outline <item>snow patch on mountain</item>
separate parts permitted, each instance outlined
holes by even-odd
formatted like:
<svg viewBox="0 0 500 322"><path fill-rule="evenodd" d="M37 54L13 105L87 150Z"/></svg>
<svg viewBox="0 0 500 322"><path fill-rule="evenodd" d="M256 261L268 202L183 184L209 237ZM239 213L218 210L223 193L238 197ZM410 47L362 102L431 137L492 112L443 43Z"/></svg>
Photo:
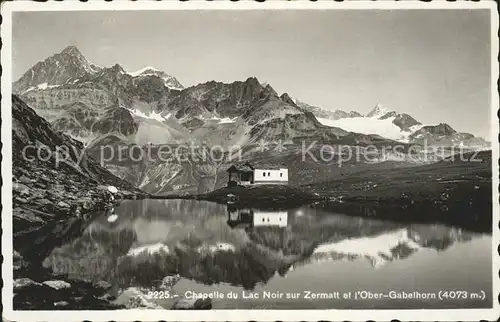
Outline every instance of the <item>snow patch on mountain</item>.
<svg viewBox="0 0 500 322"><path fill-rule="evenodd" d="M144 144L157 144L189 142L192 138L189 132L178 123L176 119L172 118L168 120L163 117L161 122L159 119L145 118L137 118L138 127L137 131L132 139L135 144L143 145Z"/></svg>
<svg viewBox="0 0 500 322"><path fill-rule="evenodd" d="M48 85L47 83L44 83L37 85L37 88L40 89L45 90L43 89L51 88L55 88L61 86L59 85Z"/></svg>
<svg viewBox="0 0 500 322"><path fill-rule="evenodd" d="M148 119L156 120L160 122L162 122L168 119L170 115L169 115L166 117L162 116L161 114L154 111L150 112L152 113L147 114L143 112L138 109L134 109L129 111L136 116Z"/></svg>
<svg viewBox="0 0 500 322"><path fill-rule="evenodd" d="M48 85L48 83L44 82L46 83L38 84L37 86L33 86L29 88L21 94L24 94L34 90L42 90L54 88L60 87L62 85Z"/></svg>
<svg viewBox="0 0 500 322"><path fill-rule="evenodd" d="M403 142L409 142L409 136L422 126L420 125L413 126L409 131L404 131L392 122L396 119L392 117L381 120L374 117L354 117L352 118L345 118L334 120L323 118L317 118L320 123L327 126L338 127L350 132L353 132L367 134L375 134L393 140Z"/></svg>
<svg viewBox="0 0 500 322"><path fill-rule="evenodd" d="M90 71L93 73L96 73L101 70L105 68L101 66L91 62L89 62Z"/></svg>
<svg viewBox="0 0 500 322"><path fill-rule="evenodd" d="M218 123L218 124L233 123L239 118L237 117L232 118L226 117L222 118L215 116L208 119L206 120L209 121L214 121ZM204 119L200 117L201 121L202 120Z"/></svg>

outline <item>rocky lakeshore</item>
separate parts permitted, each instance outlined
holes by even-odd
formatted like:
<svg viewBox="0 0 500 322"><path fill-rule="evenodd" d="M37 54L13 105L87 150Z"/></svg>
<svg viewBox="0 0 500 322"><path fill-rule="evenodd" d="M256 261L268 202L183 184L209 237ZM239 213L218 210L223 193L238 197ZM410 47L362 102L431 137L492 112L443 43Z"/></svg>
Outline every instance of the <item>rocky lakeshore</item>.
<svg viewBox="0 0 500 322"><path fill-rule="evenodd" d="M101 214L107 207L111 206L105 198L105 185L85 185L81 181L71 180L58 181L55 176L51 178L41 175L31 179L28 173L21 175L19 182L13 182L14 198L13 202L14 234L14 242L15 248L13 257L14 275L14 306L19 309L106 309L120 307L109 302L111 298L107 292L111 286L105 281L94 282L69 279L65 276L58 276L42 266L42 262L53 248L77 237L85 228L95 215ZM122 191L116 194L117 201L124 198L144 198L145 194L135 191ZM49 189L45 188L37 182L52 185Z"/></svg>
<svg viewBox="0 0 500 322"><path fill-rule="evenodd" d="M63 276L55 276L41 265L44 258L52 248L74 238L83 230L93 215L103 210L108 206L112 206L106 198L106 190L108 186L119 187L114 202L130 198L145 198L147 194L108 172L92 159L85 158L85 153L82 143L52 129L51 125L40 117L30 108L14 95L12 99L13 125L12 191L13 219L13 236L15 248L13 252L14 302L14 309L108 308L115 307L104 298L100 298L108 287L105 282L95 284L90 282L69 280ZM57 163L58 151L69 151L65 161Z"/></svg>
<svg viewBox="0 0 500 322"><path fill-rule="evenodd" d="M41 118L30 108L13 95L13 160L12 175L13 235L15 248L13 252L13 277L14 309L33 310L85 310L151 307L162 308L149 301L142 291L134 288L122 290L117 289L104 280L95 280L75 279L57 273L42 263L54 248L69 242L81 235L95 217L107 212L123 200L148 198L148 194L112 174L87 155L82 143L54 130L50 124ZM180 297L170 305L173 309L210 308L210 302L192 302ZM167 276L164 289L171 288L175 283L167 282L173 278ZM60 151L67 151L68 155L60 156Z"/></svg>
<svg viewBox="0 0 500 322"><path fill-rule="evenodd" d="M321 200L320 196L309 189L304 189L299 187L284 185L254 185L252 186L246 186L226 187L204 194L194 196L194 199L211 201L219 203L229 203L239 207L275 209L289 208Z"/></svg>

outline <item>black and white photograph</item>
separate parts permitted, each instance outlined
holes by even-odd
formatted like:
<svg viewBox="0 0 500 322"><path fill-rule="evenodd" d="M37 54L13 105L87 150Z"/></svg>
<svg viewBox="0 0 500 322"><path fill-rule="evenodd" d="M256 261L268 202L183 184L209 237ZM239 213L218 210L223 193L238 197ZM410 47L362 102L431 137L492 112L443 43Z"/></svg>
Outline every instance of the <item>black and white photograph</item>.
<svg viewBox="0 0 500 322"><path fill-rule="evenodd" d="M113 2L96 5L66 2L39 3L22 1L2 5L2 209L3 296L4 318L11 320L273 320L384 320L498 319L498 111L498 17L495 2L331 2Z"/></svg>

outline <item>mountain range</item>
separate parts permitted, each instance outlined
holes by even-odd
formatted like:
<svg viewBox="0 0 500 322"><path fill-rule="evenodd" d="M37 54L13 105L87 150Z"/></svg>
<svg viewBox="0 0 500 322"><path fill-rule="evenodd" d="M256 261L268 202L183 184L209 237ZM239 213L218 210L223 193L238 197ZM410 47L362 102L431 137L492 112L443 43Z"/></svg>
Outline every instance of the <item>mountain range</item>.
<svg viewBox="0 0 500 322"><path fill-rule="evenodd" d="M365 115L355 111L347 112L339 109L335 110L325 110L318 107L309 105L297 99L292 99L296 104L306 110L313 112L321 123L328 126L340 127L345 130L355 132L367 134L377 134L386 138L401 142L434 146L454 147L453 146L469 147L473 149L480 149L489 147L489 142L480 137L476 137L471 133L458 132L449 125L445 123L440 123L436 125L424 125L407 113L400 113L386 109L379 102Z"/></svg>
<svg viewBox="0 0 500 322"><path fill-rule="evenodd" d="M424 144L447 146L461 146L473 149L481 149L489 146L487 142L468 133L459 133L444 122L437 125L423 125L410 115L386 110L378 103L366 116L354 111L328 110L309 105L286 93L280 95L268 84L262 84L254 77L230 83L212 81L185 88L175 77L153 67L146 67L136 72L127 72L119 64L109 67L102 67L88 61L76 47L70 46L30 68L13 85L13 92L39 115L48 121L54 130L63 132L80 141L93 157L102 160L101 149L105 145L130 147L137 144L142 147L153 146L158 150L163 146L175 147L181 144L216 146L225 151L234 146L240 146L244 159L259 163L285 163L294 168L292 176L308 178L323 173L332 160L319 165L308 163L297 164L302 142L365 147L369 145ZM114 174L149 192L161 194L173 192L204 192L225 185L225 165L231 161L227 153L222 153L222 161L208 160L196 163L191 159L168 163L152 160L137 162L126 156L126 160L113 160L103 165ZM311 153L320 153L318 147Z"/></svg>

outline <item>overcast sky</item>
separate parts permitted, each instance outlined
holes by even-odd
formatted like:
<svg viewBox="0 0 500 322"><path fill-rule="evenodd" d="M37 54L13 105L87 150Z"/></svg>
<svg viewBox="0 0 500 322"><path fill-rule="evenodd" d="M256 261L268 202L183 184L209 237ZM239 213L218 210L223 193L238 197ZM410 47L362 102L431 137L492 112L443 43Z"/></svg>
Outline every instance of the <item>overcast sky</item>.
<svg viewBox="0 0 500 322"><path fill-rule="evenodd" d="M186 87L211 80L229 82L255 76L260 80L269 82L279 94L285 92L310 104L329 109L357 110L362 113L367 112L378 102L389 109L408 113L424 124L448 123L457 130L484 136L489 136L490 80L490 39L489 10L441 10L349 11L345 10L315 11L297 11L203 11L82 12L43 12L15 13L13 21L13 75L16 80L31 66L70 45L76 45L88 60L102 66L109 66L119 63L126 70L133 71L146 66L154 66L174 76Z"/></svg>

